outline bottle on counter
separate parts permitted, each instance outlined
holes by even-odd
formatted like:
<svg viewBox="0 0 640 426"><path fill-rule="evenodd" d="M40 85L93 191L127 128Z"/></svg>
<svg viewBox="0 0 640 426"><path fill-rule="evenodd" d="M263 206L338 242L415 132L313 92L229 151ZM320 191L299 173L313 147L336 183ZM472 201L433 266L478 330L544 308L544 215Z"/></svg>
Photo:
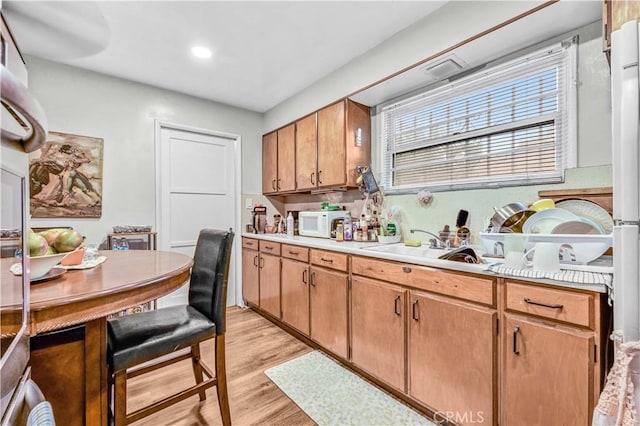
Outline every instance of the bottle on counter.
<svg viewBox="0 0 640 426"><path fill-rule="evenodd" d="M346 216L343 221L344 227L343 234L344 232L344 241L352 241L353 239L353 227L352 225L350 211L346 211Z"/></svg>
<svg viewBox="0 0 640 426"><path fill-rule="evenodd" d="M343 224L337 224L336 227L336 240L337 242L341 242L344 241L344 228Z"/></svg>
<svg viewBox="0 0 640 426"><path fill-rule="evenodd" d="M289 212L287 217L286 228L287 236L289 237L293 237L294 235L294 219L292 213L293 212Z"/></svg>
<svg viewBox="0 0 640 426"><path fill-rule="evenodd" d="M362 241L368 241L368 223L365 214L361 214L360 224L360 228L362 232Z"/></svg>

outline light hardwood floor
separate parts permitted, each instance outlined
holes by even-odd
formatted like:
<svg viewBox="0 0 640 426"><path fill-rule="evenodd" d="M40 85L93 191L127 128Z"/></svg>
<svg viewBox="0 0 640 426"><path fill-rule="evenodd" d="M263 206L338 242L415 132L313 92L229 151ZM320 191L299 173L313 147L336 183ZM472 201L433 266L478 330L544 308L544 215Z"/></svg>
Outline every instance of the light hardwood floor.
<svg viewBox="0 0 640 426"><path fill-rule="evenodd" d="M234 426L255 425L314 425L313 421L264 375L264 370L311 351L311 347L298 340L253 311L232 307L227 312L226 352L228 387L232 422ZM178 387L184 388L194 382L190 360L187 360L130 380L128 386L128 411L134 410L150 401L169 395ZM222 425L220 417L215 387L207 390L207 399L201 403L195 396L137 422L135 426L150 425L157 426L168 425L177 426ZM209 341L202 345L202 357L213 370L213 342Z"/></svg>

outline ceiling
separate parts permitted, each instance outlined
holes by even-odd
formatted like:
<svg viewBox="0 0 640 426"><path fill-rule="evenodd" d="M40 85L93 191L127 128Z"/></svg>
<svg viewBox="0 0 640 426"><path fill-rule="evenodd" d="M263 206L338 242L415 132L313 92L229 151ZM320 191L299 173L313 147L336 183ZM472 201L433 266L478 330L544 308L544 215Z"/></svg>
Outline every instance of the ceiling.
<svg viewBox="0 0 640 426"><path fill-rule="evenodd" d="M126 79L144 83L259 112L268 110L441 7L446 1L173 1L13 1L3 0L2 9L23 53ZM191 55L190 48L196 44L208 46L214 53L210 59L197 59Z"/></svg>

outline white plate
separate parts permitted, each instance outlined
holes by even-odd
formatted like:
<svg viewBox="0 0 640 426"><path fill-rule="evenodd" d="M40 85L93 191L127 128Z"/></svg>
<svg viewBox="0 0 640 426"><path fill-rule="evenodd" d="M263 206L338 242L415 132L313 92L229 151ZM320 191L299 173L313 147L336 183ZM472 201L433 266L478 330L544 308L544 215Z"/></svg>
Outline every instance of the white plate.
<svg viewBox="0 0 640 426"><path fill-rule="evenodd" d="M588 200L580 199L566 199L556 202L556 207L566 210L579 216L591 219L600 224L604 230L604 234L612 234L614 223L610 214L603 208L597 204Z"/></svg>
<svg viewBox="0 0 640 426"><path fill-rule="evenodd" d="M551 234L554 228L558 225L564 222L580 220L578 216L566 210L556 208L552 208L537 212L527 219L523 225L522 229L523 233L530 234Z"/></svg>

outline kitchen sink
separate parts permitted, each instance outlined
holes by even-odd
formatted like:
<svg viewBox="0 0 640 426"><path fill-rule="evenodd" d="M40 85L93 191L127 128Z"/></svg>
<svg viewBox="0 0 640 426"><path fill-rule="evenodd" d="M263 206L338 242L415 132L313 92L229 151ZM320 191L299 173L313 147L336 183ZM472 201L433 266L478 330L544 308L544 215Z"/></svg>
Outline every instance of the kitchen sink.
<svg viewBox="0 0 640 426"><path fill-rule="evenodd" d="M414 247L412 246L405 246L404 243L395 243L397 244L378 245L362 248L365 250L393 254L416 257L423 258L428 258L435 259L449 251L443 249L431 248L427 246Z"/></svg>
<svg viewBox="0 0 640 426"><path fill-rule="evenodd" d="M416 247L410 246L406 246L401 242L396 244L380 245L362 248L365 250L398 255L414 257L425 259L442 259L456 262L473 263L484 263L475 251L469 247L462 247L455 249L442 249L425 246Z"/></svg>

